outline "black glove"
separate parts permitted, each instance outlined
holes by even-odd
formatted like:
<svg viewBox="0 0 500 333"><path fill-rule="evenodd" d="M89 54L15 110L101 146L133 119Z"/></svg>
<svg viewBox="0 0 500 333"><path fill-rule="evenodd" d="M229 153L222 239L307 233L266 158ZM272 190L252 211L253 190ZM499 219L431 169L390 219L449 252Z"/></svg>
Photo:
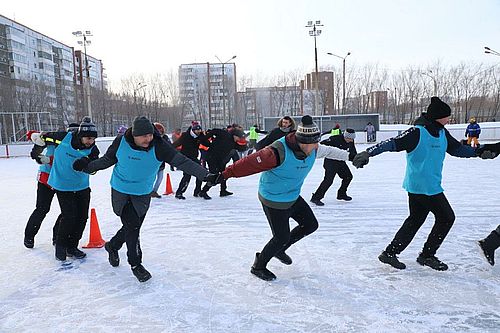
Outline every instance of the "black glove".
<svg viewBox="0 0 500 333"><path fill-rule="evenodd" d="M497 146L489 144L484 144L486 145L481 145L477 148L476 149L476 156L480 157L483 159L492 159L497 157L498 155L499 154L495 151L498 149L493 149Z"/></svg>
<svg viewBox="0 0 500 333"><path fill-rule="evenodd" d="M73 164L73 169L77 171L82 171L87 167L90 162L90 160L86 157L82 157L82 158L75 160Z"/></svg>
<svg viewBox="0 0 500 333"><path fill-rule="evenodd" d="M212 174L214 173L210 173L202 180L206 182L208 186L214 186L221 183L224 179L223 175L220 173Z"/></svg>
<svg viewBox="0 0 500 333"><path fill-rule="evenodd" d="M370 156L368 152L364 151L362 151L354 156L352 163L357 168L361 168L365 165L369 163L369 158Z"/></svg>

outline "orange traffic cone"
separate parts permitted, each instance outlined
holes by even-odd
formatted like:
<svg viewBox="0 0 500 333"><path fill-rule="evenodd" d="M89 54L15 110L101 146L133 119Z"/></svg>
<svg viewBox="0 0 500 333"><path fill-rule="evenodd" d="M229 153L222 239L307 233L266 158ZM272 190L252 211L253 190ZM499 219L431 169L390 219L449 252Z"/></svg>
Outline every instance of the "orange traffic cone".
<svg viewBox="0 0 500 333"><path fill-rule="evenodd" d="M163 193L163 195L167 195L172 194L174 193L172 187L171 181L169 173L167 173L166 182L166 186L165 193Z"/></svg>
<svg viewBox="0 0 500 333"><path fill-rule="evenodd" d="M91 210L90 232L89 243L86 245L82 247L84 248L100 248L104 246L105 242L102 238L95 210L93 207Z"/></svg>

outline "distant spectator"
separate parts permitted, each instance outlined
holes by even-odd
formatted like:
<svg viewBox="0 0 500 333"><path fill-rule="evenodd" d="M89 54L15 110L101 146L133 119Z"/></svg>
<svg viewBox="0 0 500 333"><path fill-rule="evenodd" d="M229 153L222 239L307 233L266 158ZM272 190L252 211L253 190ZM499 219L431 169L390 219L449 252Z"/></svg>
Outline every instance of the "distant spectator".
<svg viewBox="0 0 500 333"><path fill-rule="evenodd" d="M364 129L367 134L367 142L375 142L376 140L376 131L374 125L370 122L368 122Z"/></svg>
<svg viewBox="0 0 500 333"><path fill-rule="evenodd" d="M469 122L470 122L466 129L465 134L467 138L467 144L470 145L473 141L473 147L477 147L479 144L478 139L481 132L481 129L479 125L474 117L471 117Z"/></svg>

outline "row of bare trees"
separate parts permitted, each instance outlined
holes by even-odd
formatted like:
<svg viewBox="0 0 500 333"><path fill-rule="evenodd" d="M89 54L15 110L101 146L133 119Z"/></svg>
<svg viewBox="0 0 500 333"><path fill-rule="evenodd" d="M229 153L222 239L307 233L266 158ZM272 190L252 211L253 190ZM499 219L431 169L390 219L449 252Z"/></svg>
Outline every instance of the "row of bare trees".
<svg viewBox="0 0 500 333"><path fill-rule="evenodd" d="M428 67L410 67L393 71L375 64L348 67L346 74L346 105L342 106L342 69L338 67L323 67L323 71L333 71L334 109L328 114L379 113L383 123L411 123L426 107L431 96L438 95L452 107L452 122L465 123L472 115L480 121L494 121L500 117L500 66L490 66L483 64L461 64L454 66L446 66L438 62ZM131 124L136 115L145 115L155 121L163 122L169 131L188 124L187 115L208 125L207 105L209 99L200 95L194 106L181 104L177 71L171 71L166 73L132 75L122 80L119 88L114 92L92 89L91 96L93 117L99 128L101 135L114 135L118 126ZM64 128L69 122L78 122L87 111L80 87L54 98L55 88L38 81L28 82L14 81L8 78L0 78L0 112L7 113L31 114L37 112L50 112L50 121L44 120L44 129ZM276 92L271 100L270 117L303 112L299 107L303 92L297 88L301 79L305 77L303 71L296 70L267 78L244 76L238 78L238 92L250 87L274 87ZM15 119L0 118L2 129L2 142L13 140L7 129L12 126L11 132L22 132L28 127L36 128L37 117L20 116ZM245 107L246 103L226 104L231 113L229 120L249 127L248 111ZM63 99L57 104L55 98ZM68 111L72 104L74 112ZM259 110L254 110L259 118Z"/></svg>

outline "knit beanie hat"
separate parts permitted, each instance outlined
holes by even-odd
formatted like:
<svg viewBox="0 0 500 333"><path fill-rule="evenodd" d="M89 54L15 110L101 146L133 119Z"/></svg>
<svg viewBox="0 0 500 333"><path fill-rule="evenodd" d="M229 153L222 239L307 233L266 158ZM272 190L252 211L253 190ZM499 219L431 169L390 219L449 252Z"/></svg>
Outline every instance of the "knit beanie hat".
<svg viewBox="0 0 500 333"><path fill-rule="evenodd" d="M95 125L91 120L91 118L86 116L87 117L83 117L82 121L79 126L78 131L77 133L79 137L92 137L97 138L97 130Z"/></svg>
<svg viewBox="0 0 500 333"><path fill-rule="evenodd" d="M344 134L343 132L344 138L355 140L354 139L356 138L356 134L354 130L350 128L347 128L344 132Z"/></svg>
<svg viewBox="0 0 500 333"><path fill-rule="evenodd" d="M235 136L239 137L240 139L243 138L244 140L245 136L245 133L241 130L237 128L234 128L230 130L230 133Z"/></svg>
<svg viewBox="0 0 500 333"><path fill-rule="evenodd" d="M154 133L154 129L153 125L150 120L143 116L139 116L134 119L134 120L132 128L132 135L135 136L140 136Z"/></svg>
<svg viewBox="0 0 500 333"><path fill-rule="evenodd" d="M427 108L427 114L429 118L434 120L439 119L441 119L447 117L451 115L451 108L446 103L442 101L437 97L436 98L435 96L431 98L431 102Z"/></svg>
<svg viewBox="0 0 500 333"><path fill-rule="evenodd" d="M313 121L312 117L308 115L302 116L301 122L298 126L295 134L296 138L299 143L307 144L318 143L321 138L321 132L317 125Z"/></svg>

